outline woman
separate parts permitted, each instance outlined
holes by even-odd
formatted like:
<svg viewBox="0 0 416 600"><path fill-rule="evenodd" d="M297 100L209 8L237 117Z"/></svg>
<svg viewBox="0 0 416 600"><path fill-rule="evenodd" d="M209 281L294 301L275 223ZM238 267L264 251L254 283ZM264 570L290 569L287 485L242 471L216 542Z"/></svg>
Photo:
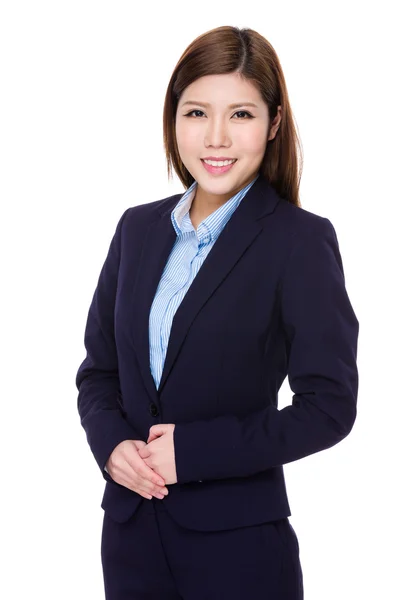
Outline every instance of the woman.
<svg viewBox="0 0 416 600"><path fill-rule="evenodd" d="M330 221L300 207L299 194L298 142L281 66L272 46L251 28L219 27L198 37L183 53L169 81L164 108L164 138L170 176L172 165L187 191L127 209L119 220L88 314L85 338L87 354L76 375L79 413L93 454L107 482L103 498L102 565L107 600L148 599L216 600L224 598L298 600L303 598L303 582L297 536L288 518L291 514L285 488L283 465L335 445L349 433L355 421L358 384L356 357L359 325L347 294L336 233ZM278 392L286 376L294 393L292 405L277 410Z"/></svg>

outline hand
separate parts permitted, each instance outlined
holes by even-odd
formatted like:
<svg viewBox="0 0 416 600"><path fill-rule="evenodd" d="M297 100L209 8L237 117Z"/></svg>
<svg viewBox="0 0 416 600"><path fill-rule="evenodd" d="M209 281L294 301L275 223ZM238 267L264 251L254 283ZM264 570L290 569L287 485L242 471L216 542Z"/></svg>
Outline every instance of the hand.
<svg viewBox="0 0 416 600"><path fill-rule="evenodd" d="M155 496L160 499L164 498L168 491L166 487L164 478L152 470L139 455L140 450L147 445L143 440L125 440L117 445L111 454L106 465L108 471L113 480L117 483L137 493L145 498L150 499Z"/></svg>
<svg viewBox="0 0 416 600"><path fill-rule="evenodd" d="M175 458L173 435L175 424L160 424L150 427L149 434L147 445L139 449L139 454L146 464L163 478L167 485L177 483L177 478Z"/></svg>

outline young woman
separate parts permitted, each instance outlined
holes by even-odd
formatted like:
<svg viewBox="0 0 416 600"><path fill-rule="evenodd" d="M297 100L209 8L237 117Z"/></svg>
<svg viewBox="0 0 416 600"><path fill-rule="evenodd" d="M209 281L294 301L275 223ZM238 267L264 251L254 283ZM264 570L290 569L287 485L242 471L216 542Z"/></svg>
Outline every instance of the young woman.
<svg viewBox="0 0 416 600"><path fill-rule="evenodd" d="M261 599L302 600L303 582L297 536L288 518L291 514L285 487L283 465L335 445L348 435L355 421L358 384L356 359L359 324L348 297L336 233L330 221L299 206L299 146L281 65L272 46L256 31L226 26L211 30L194 40L182 55L168 84L163 119L169 177L173 167L187 191L126 209L120 218L98 281L88 315L85 337L87 355L77 371L78 408L90 447L106 482L103 499L102 562L107 600L167 599L178 600ZM292 404L278 410L277 395L286 375L294 395Z"/></svg>

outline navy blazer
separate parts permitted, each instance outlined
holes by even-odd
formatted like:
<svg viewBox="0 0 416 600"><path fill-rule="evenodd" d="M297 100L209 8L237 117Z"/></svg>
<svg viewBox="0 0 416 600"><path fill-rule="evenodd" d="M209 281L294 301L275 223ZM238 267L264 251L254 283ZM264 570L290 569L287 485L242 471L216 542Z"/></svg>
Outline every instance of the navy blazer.
<svg viewBox="0 0 416 600"><path fill-rule="evenodd" d="M201 267L174 316L160 387L156 389L149 363L149 311L164 268L176 238L170 215L183 193L127 209L119 221L99 278L88 314L85 336L87 354L76 375L79 414L92 452L106 481L101 507L117 522L126 522L142 502L150 501L114 481L103 468L114 448L125 439L148 439L149 428L156 423L175 423L174 442L177 483L169 486L169 494L161 501L178 524L201 531L218 530L261 523L291 515L285 485L283 465L335 445L349 433L355 421L358 388L357 347L359 324L347 294L337 236L330 221L281 198L261 174L230 218ZM278 392L286 376L293 394L292 404L278 411Z"/></svg>

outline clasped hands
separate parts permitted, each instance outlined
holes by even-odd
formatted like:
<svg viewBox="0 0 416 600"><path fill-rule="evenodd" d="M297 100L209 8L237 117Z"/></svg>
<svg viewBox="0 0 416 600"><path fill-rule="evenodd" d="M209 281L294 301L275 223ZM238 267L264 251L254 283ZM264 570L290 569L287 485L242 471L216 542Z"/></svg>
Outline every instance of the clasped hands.
<svg viewBox="0 0 416 600"><path fill-rule="evenodd" d="M139 454L146 464L164 479L166 485L177 483L177 478L175 458L173 435L175 424L158 424L152 426L149 430L149 434L146 445L138 449Z"/></svg>

